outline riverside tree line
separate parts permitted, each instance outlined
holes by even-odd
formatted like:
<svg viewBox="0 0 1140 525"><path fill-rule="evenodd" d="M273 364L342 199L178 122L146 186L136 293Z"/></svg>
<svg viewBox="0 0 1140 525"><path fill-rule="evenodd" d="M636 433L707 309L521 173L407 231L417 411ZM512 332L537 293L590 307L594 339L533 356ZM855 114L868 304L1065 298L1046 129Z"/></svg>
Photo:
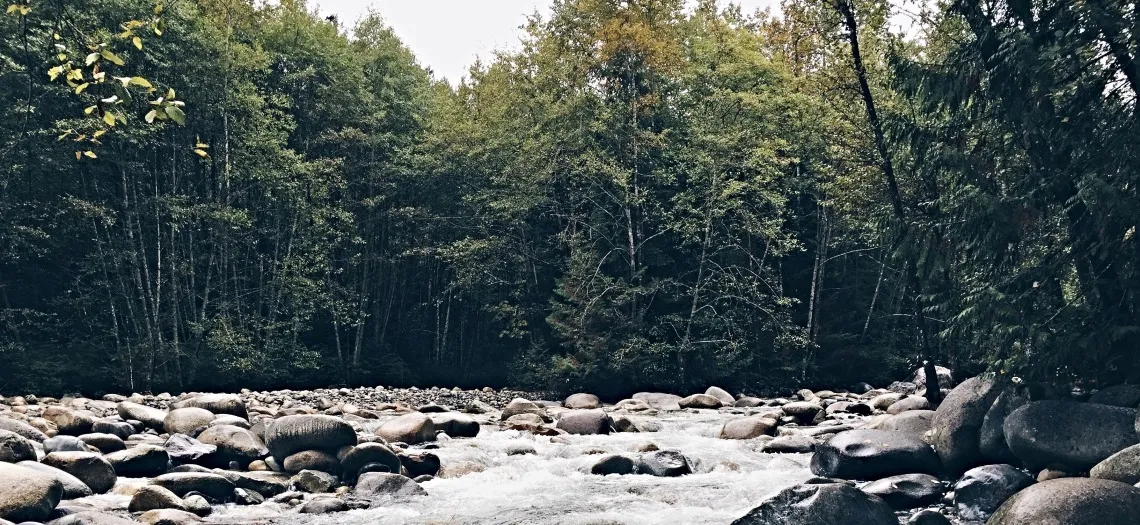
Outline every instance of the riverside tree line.
<svg viewBox="0 0 1140 525"><path fill-rule="evenodd" d="M915 8L878 0L786 0L778 13L749 13L708 0L555 0L550 16L531 18L519 48L474 65L467 78L453 87L422 68L376 12L347 29L298 0L265 4L242 0L7 0L0 27L0 391L221 389L373 384L514 385L618 395L644 389L690 390L711 383L752 391L897 379L922 362L1060 381L1115 382L1140 378L1140 128L1140 9L1119 0L955 0Z"/></svg>

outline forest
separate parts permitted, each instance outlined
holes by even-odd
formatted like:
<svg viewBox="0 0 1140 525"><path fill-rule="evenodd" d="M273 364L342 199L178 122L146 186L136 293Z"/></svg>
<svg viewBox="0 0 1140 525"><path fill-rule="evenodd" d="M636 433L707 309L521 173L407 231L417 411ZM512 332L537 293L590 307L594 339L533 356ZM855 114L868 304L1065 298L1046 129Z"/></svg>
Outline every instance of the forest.
<svg viewBox="0 0 1140 525"><path fill-rule="evenodd" d="M448 83L423 67L377 12L350 26L299 0L6 0L0 29L0 391L58 393L376 385L509 386L621 396L640 390L688 391L714 384L749 393L905 379L923 364L1091 386L1140 379L1140 29L1140 8L1122 0L952 0L908 9L884 0L785 0L778 11L751 13L715 0L555 0L549 16L531 16L520 45L475 64L462 82Z"/></svg>

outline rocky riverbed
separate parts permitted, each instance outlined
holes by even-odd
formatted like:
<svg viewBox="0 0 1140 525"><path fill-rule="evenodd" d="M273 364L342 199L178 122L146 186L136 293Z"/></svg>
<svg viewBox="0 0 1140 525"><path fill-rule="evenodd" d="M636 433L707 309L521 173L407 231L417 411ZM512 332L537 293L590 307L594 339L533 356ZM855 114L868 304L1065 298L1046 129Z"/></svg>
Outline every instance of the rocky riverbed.
<svg viewBox="0 0 1140 525"><path fill-rule="evenodd" d="M103 399L0 397L0 525L23 522L74 525L283 523L287 524L606 524L869 525L979 523L999 525L1059 523L1111 525L1130 522L1140 511L1140 440L1135 405L1140 404L1140 388L1125 386L1102 390L1083 400L1039 393L984 377L965 380L936 408L921 396L922 374L908 382L854 392L804 390L782 398L737 397L715 387L687 397L645 392L611 406L586 393L551 402L541 393L516 391L370 388L212 394L107 396ZM946 369L939 374L944 385L954 381Z"/></svg>

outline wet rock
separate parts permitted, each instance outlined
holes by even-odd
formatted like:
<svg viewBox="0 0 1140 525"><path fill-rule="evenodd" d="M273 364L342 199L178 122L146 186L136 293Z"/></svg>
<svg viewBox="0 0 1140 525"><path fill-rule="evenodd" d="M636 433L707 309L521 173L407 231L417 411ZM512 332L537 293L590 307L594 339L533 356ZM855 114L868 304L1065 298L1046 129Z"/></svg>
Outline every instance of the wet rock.
<svg viewBox="0 0 1140 525"><path fill-rule="evenodd" d="M775 419L764 416L752 416L733 420L726 422L721 428L718 435L720 439L727 439L742 440L753 439L765 435L771 435L774 433L778 423Z"/></svg>
<svg viewBox="0 0 1140 525"><path fill-rule="evenodd" d="M930 446L915 436L907 433L865 429L841 432L826 442L816 446L811 462L811 469L814 474L830 478L873 480L901 474L919 473L937 475L942 471L938 458Z"/></svg>
<svg viewBox="0 0 1140 525"><path fill-rule="evenodd" d="M481 429L479 423L467 416L455 413L448 413L430 416L436 430L441 431L454 438L472 438L477 437Z"/></svg>
<svg viewBox="0 0 1140 525"><path fill-rule="evenodd" d="M342 499L331 497L322 497L306 502L301 508L299 512L303 514L325 514L349 511L349 505Z"/></svg>
<svg viewBox="0 0 1140 525"><path fill-rule="evenodd" d="M196 439L184 434L174 434L168 438L163 447L166 451L171 461L177 464L188 463L207 462L217 451L217 446L202 443Z"/></svg>
<svg viewBox="0 0 1140 525"><path fill-rule="evenodd" d="M987 525L1133 525L1140 514L1140 490L1130 485L1114 481L1084 478L1067 478L1053 480L1031 485L1006 501L988 521Z"/></svg>
<svg viewBox="0 0 1140 525"><path fill-rule="evenodd" d="M596 395L584 393L578 393L567 397L563 402L563 406L570 409L595 409L600 408L601 404L599 399Z"/></svg>
<svg viewBox="0 0 1140 525"><path fill-rule="evenodd" d="M918 410L926 410L930 409L930 403L925 397L919 396L908 396L890 405L887 411L890 414L897 414L909 411Z"/></svg>
<svg viewBox="0 0 1140 525"><path fill-rule="evenodd" d="M385 466L390 473L399 473L401 465L399 457L386 445L379 443L363 443L350 449L341 455L341 467L347 482L352 483L357 479L358 474L363 467L370 464L377 464Z"/></svg>
<svg viewBox="0 0 1140 525"><path fill-rule="evenodd" d="M238 395L228 394L207 394L190 398L175 404L174 407L179 408L191 407L204 409L214 414L230 414L244 419L248 419L248 413L245 402Z"/></svg>
<svg viewBox="0 0 1140 525"><path fill-rule="evenodd" d="M441 405L434 403L430 403L419 407L417 409L418 412L428 414L436 414L450 412L450 408L446 406Z"/></svg>
<svg viewBox="0 0 1140 525"><path fill-rule="evenodd" d="M953 472L963 472L983 461L979 440L981 428L986 414L1002 390L994 379L980 376L966 380L951 391L936 410L931 422L931 443L947 469Z"/></svg>
<svg viewBox="0 0 1140 525"><path fill-rule="evenodd" d="M436 455L432 453L420 453L416 454L403 454L399 456L400 462L405 469L408 476L414 478L425 475L434 476L438 475L441 465L440 458Z"/></svg>
<svg viewBox="0 0 1140 525"><path fill-rule="evenodd" d="M715 386L710 386L704 394L711 396L719 400L722 406L733 406L736 401L735 397L730 394L725 390Z"/></svg>
<svg viewBox="0 0 1140 525"><path fill-rule="evenodd" d="M878 419L867 424L864 428L868 429L903 432L921 438L931 430L931 422L935 411L925 410L916 410L901 413L896 415L882 416Z"/></svg>
<svg viewBox="0 0 1140 525"><path fill-rule="evenodd" d="M298 473L304 470L315 470L329 473L339 475L341 468L340 461L333 455L323 451L315 450L308 450L295 453L286 458L282 465L285 471L292 474Z"/></svg>
<svg viewBox="0 0 1140 525"><path fill-rule="evenodd" d="M469 402L464 411L468 413L479 414L487 414L495 411L494 407L480 400L476 399Z"/></svg>
<svg viewBox="0 0 1140 525"><path fill-rule="evenodd" d="M637 471L642 474L647 474L659 477L676 477L693 473L688 459L681 452L674 450L659 450L644 454L639 458Z"/></svg>
<svg viewBox="0 0 1140 525"><path fill-rule="evenodd" d="M34 448L31 442L27 439L14 432L4 430L0 430L0 462L12 463L16 463L27 460L36 460L37 456Z"/></svg>
<svg viewBox="0 0 1140 525"><path fill-rule="evenodd" d="M265 497L256 491L245 489L239 487L234 490L233 501L239 505L258 505L265 502Z"/></svg>
<svg viewBox="0 0 1140 525"><path fill-rule="evenodd" d="M126 440L136 432L135 427L117 417L111 418L106 418L95 421L92 426L92 432L116 435L121 439Z"/></svg>
<svg viewBox="0 0 1140 525"><path fill-rule="evenodd" d="M388 495L393 496L426 496L427 492L414 481L408 477L397 474L370 472L361 475L353 492L357 497L368 498L375 498Z"/></svg>
<svg viewBox="0 0 1140 525"><path fill-rule="evenodd" d="M149 428L155 429L161 431L164 429L164 421L167 414L165 411L136 403L127 401L118 404L117 411L120 417L124 420L135 420L140 421Z"/></svg>
<svg viewBox="0 0 1140 525"><path fill-rule="evenodd" d="M517 398L509 402L504 408L499 418L504 421L517 414L536 414L545 417L546 413L545 408L535 403L525 399Z"/></svg>
<svg viewBox="0 0 1140 525"><path fill-rule="evenodd" d="M873 408L880 411L886 411L892 405L907 397L907 394L899 393L886 393L875 397L868 401L867 403Z"/></svg>
<svg viewBox="0 0 1140 525"><path fill-rule="evenodd" d="M292 454L305 450L320 450L335 452L345 446L357 445L357 436L352 427L344 419L323 415L292 415L277 419L266 430L266 444L274 458L280 462Z"/></svg>
<svg viewBox="0 0 1140 525"><path fill-rule="evenodd" d="M1089 397L1088 402L1093 403L1126 408L1137 408L1140 404L1140 385L1116 385L1098 390Z"/></svg>
<svg viewBox="0 0 1140 525"><path fill-rule="evenodd" d="M876 480L860 488L865 492L880 497L893 508L899 510L906 510L933 504L941 500L946 488L936 477L926 474L904 474Z"/></svg>
<svg viewBox="0 0 1140 525"><path fill-rule="evenodd" d="M184 496L183 500L188 510L196 515L204 517L212 514L213 508L203 495L195 493Z"/></svg>
<svg viewBox="0 0 1140 525"><path fill-rule="evenodd" d="M1111 480L1134 485L1140 482L1140 445L1133 445L1116 453L1097 464L1091 470L1089 476L1093 478Z"/></svg>
<svg viewBox="0 0 1140 525"><path fill-rule="evenodd" d="M844 484L828 483L798 485L787 489L767 499L743 517L733 522L733 525L897 525L898 521L890 506L881 499Z"/></svg>
<svg viewBox="0 0 1140 525"><path fill-rule="evenodd" d="M180 497L186 498L188 493L195 492L217 501L229 501L232 497L236 485L228 479L220 475L211 473L169 473L157 477L152 480L152 484L168 489Z"/></svg>
<svg viewBox="0 0 1140 525"><path fill-rule="evenodd" d="M597 475L622 475L633 474L636 470L634 461L630 458L620 455L606 455L597 460L590 468L590 473Z"/></svg>
<svg viewBox="0 0 1140 525"><path fill-rule="evenodd" d="M751 408L756 407L763 406L764 402L763 400L758 398L752 397L742 397L734 402L732 406L739 408Z"/></svg>
<svg viewBox="0 0 1140 525"><path fill-rule="evenodd" d="M62 498L64 490L62 485L58 480L51 476L26 467L0 462L0 519L17 523L27 521L47 521Z"/></svg>
<svg viewBox="0 0 1140 525"><path fill-rule="evenodd" d="M979 432L979 448L984 458L989 462L1004 463L1016 462L1017 458L1010 450L1006 441L1003 427L1006 419L1014 411L1030 402L1028 391L1022 388L1011 387L1004 390L996 399L986 414Z"/></svg>
<svg viewBox="0 0 1140 525"><path fill-rule="evenodd" d="M256 472L243 472L239 473L225 472L216 472L233 482L237 488L251 490L267 497L273 497L288 490L292 479L288 474L268 471L260 471Z"/></svg>
<svg viewBox="0 0 1140 525"><path fill-rule="evenodd" d="M633 399L626 399L620 401L614 405L614 410L623 410L629 412L644 412L652 411L656 410L644 401ZM680 410L679 405L676 410Z"/></svg>
<svg viewBox="0 0 1140 525"><path fill-rule="evenodd" d="M174 509L157 509L145 512L137 518L141 522L150 525L191 525L203 522L197 515L186 511Z"/></svg>
<svg viewBox="0 0 1140 525"><path fill-rule="evenodd" d="M63 471L81 480L96 494L101 494L110 490L114 485L117 478L115 471L111 464L97 453L87 452L54 452L44 457L42 462L47 465Z"/></svg>
<svg viewBox="0 0 1140 525"><path fill-rule="evenodd" d="M172 434L183 434L193 436L198 429L209 426L211 422L216 418L215 414L203 408L191 407L174 409L164 417L164 427L166 432Z"/></svg>
<svg viewBox="0 0 1140 525"><path fill-rule="evenodd" d="M105 455L104 457L113 467L117 475L128 477L151 477L163 474L168 470L169 456L164 448L153 445L142 444L131 448Z"/></svg>
<svg viewBox="0 0 1140 525"><path fill-rule="evenodd" d="M216 457L223 462L235 461L244 466L255 460L263 458L269 455L270 451L266 444L249 430L230 425L220 425L206 428L197 438L200 443L217 446Z"/></svg>
<svg viewBox="0 0 1140 525"><path fill-rule="evenodd" d="M910 516L907 522L907 525L952 525L951 521L944 515L934 510L927 509L916 512Z"/></svg>
<svg viewBox="0 0 1140 525"><path fill-rule="evenodd" d="M43 413L43 417L54 424L60 434L76 436L92 432L92 427L96 419L94 415L88 411L74 410L59 406L48 406Z"/></svg>
<svg viewBox="0 0 1140 525"><path fill-rule="evenodd" d="M678 401L678 405L682 408L709 409L716 409L721 407L722 403L720 400L713 396L705 394L694 394Z"/></svg>
<svg viewBox="0 0 1140 525"><path fill-rule="evenodd" d="M537 453L537 451L533 444L522 442L513 442L507 445L506 452L507 456L529 455L533 455Z"/></svg>
<svg viewBox="0 0 1140 525"><path fill-rule="evenodd" d="M137 522L129 519L114 515L96 511L83 511L77 513L69 514L50 523L50 525L137 525Z"/></svg>
<svg viewBox="0 0 1140 525"><path fill-rule="evenodd" d="M805 423L811 422L824 408L818 403L811 401L802 401L798 402L793 402L783 405L782 410L786 415L794 417L798 422Z"/></svg>
<svg viewBox="0 0 1140 525"><path fill-rule="evenodd" d="M78 439L88 446L93 447L105 454L121 451L127 447L124 442L119 436L112 434L100 433L82 434Z"/></svg>
<svg viewBox="0 0 1140 525"><path fill-rule="evenodd" d="M410 444L417 444L435 440L435 425L430 417L421 413L415 412L402 415L384 423L376 430L376 434L390 442L400 442Z"/></svg>
<svg viewBox="0 0 1140 525"><path fill-rule="evenodd" d="M762 450L765 453L809 453L813 451L818 442L813 438L809 436L797 434L791 434L789 435L779 436L764 444Z"/></svg>
<svg viewBox="0 0 1140 525"><path fill-rule="evenodd" d="M1034 470L1055 465L1081 471L1087 470L1116 453L1135 444L1139 441L1135 427L1137 410L1104 405L1063 401L1037 401L1016 410L1007 418L1003 426L1006 440L1011 452L1027 466Z"/></svg>
<svg viewBox="0 0 1140 525"><path fill-rule="evenodd" d="M663 393L641 392L633 395L632 399L644 402L652 408L659 410L679 410L683 407L680 406L681 397L673 394Z"/></svg>
<svg viewBox="0 0 1140 525"><path fill-rule="evenodd" d="M1010 465L1001 464L977 467L966 472L954 485L954 504L959 516L966 520L984 521L1002 505L1009 498L1034 483L1034 479Z"/></svg>
<svg viewBox="0 0 1140 525"><path fill-rule="evenodd" d="M154 485L148 485L139 488L131 498L128 508L129 512L145 512L158 509L175 509L185 511L186 507L182 499L173 492L160 486Z"/></svg>
<svg viewBox="0 0 1140 525"><path fill-rule="evenodd" d="M34 442L41 443L45 441L48 437L44 433L32 426L22 421L0 417L0 430L12 432Z"/></svg>
<svg viewBox="0 0 1140 525"><path fill-rule="evenodd" d="M310 470L303 470L293 477L291 481L294 486L299 490L309 493L319 494L320 493L329 493L337 484L337 478L334 476L325 472Z"/></svg>
<svg viewBox="0 0 1140 525"><path fill-rule="evenodd" d="M585 435L610 434L613 422L609 415L599 409L592 410L573 410L563 413L556 423L556 428L563 430L570 434Z"/></svg>
<svg viewBox="0 0 1140 525"><path fill-rule="evenodd" d="M74 436L64 436L62 435L49 438L43 442L44 452L48 454L55 452L89 452L91 451L86 444Z"/></svg>
<svg viewBox="0 0 1140 525"><path fill-rule="evenodd" d="M22 461L17 465L34 470L40 473L51 477L60 482L63 488L63 494L62 499L69 500L92 496L93 492L84 482L74 476L56 468L34 461Z"/></svg>

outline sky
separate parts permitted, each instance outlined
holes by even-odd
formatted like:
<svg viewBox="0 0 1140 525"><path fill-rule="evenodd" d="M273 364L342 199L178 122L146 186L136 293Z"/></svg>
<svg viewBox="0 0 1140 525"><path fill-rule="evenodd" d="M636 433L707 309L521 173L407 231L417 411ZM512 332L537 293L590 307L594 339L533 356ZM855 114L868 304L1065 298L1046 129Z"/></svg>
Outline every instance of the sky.
<svg viewBox="0 0 1140 525"><path fill-rule="evenodd" d="M520 26L524 24L528 15L537 11L545 15L549 12L550 0L310 0L310 5L318 6L323 15L336 14L345 27L351 28L356 20L371 8L377 10L403 41L419 58L421 65L431 68L438 78L446 78L454 84L462 78L477 57L487 58L496 50L517 48L521 33ZM748 13L758 8L778 5L778 0L736 0Z"/></svg>

